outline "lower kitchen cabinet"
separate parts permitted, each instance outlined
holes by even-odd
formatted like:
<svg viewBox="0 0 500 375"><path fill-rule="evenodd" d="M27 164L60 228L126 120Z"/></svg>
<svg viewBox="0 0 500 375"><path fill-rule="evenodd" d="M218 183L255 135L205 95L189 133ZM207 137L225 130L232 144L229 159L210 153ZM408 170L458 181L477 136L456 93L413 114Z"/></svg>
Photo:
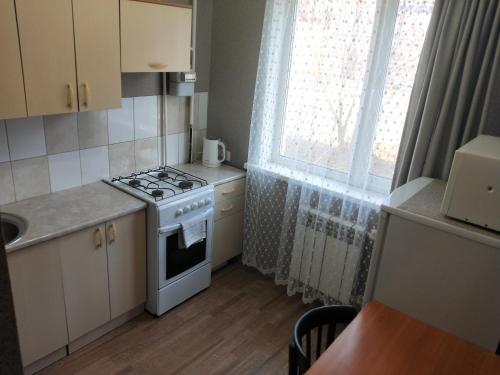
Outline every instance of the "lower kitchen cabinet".
<svg viewBox="0 0 500 375"><path fill-rule="evenodd" d="M54 241L60 251L65 299L69 340L71 342L94 329L104 324L110 320L110 314L106 242L104 236L105 225L100 226L80 231L61 238Z"/></svg>
<svg viewBox="0 0 500 375"><path fill-rule="evenodd" d="M49 355L91 332L95 330L99 331L111 320L133 310L145 302L146 298L146 219L144 210L111 221L11 253L7 255L23 363L25 367Z"/></svg>
<svg viewBox="0 0 500 375"><path fill-rule="evenodd" d="M215 191L215 202L214 225L213 243L212 268L217 268L229 260L241 254L243 241L243 220L245 192L245 178L222 184L216 186Z"/></svg>
<svg viewBox="0 0 500 375"><path fill-rule="evenodd" d="M217 267L232 258L242 253L243 229L243 211L239 212L225 217L215 222L213 240L213 254L212 261L213 267Z"/></svg>
<svg viewBox="0 0 500 375"><path fill-rule="evenodd" d="M68 334L66 326L65 303L59 250L53 246L53 240L33 246L26 250L10 253L7 258L15 310L18 333L23 365L26 366L52 353L68 344Z"/></svg>
<svg viewBox="0 0 500 375"><path fill-rule="evenodd" d="M107 224L107 248L109 281L111 320L129 311L135 307L146 301L146 241L145 212L142 211L135 214L129 215Z"/></svg>

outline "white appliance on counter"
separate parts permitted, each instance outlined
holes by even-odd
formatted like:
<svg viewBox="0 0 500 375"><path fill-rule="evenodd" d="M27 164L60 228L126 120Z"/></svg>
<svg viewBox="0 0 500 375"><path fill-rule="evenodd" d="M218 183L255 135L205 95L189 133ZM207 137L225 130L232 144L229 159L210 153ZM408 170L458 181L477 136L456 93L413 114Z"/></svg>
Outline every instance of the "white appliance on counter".
<svg viewBox="0 0 500 375"><path fill-rule="evenodd" d="M500 137L481 135L458 149L455 154L441 209L442 213L448 216L484 227L500 231Z"/></svg>
<svg viewBox="0 0 500 375"><path fill-rule="evenodd" d="M423 178L419 178L395 190L381 209L378 233L372 256L365 295L365 302L374 299L427 323L494 352L500 341L500 234L486 229L449 218L439 212L446 185L444 181Z"/></svg>
<svg viewBox="0 0 500 375"><path fill-rule="evenodd" d="M203 147L203 151L202 164L207 167L220 167L221 163L225 161L226 147L224 143L219 139L214 139L204 138Z"/></svg>
<svg viewBox="0 0 500 375"><path fill-rule="evenodd" d="M162 166L157 168L105 180L110 184L147 202L147 296L146 309L151 313L159 316L197 293L209 287L211 279L214 191L214 187L202 179L171 167ZM203 222L206 229L206 237L184 249L181 239L182 223L192 222L193 218Z"/></svg>

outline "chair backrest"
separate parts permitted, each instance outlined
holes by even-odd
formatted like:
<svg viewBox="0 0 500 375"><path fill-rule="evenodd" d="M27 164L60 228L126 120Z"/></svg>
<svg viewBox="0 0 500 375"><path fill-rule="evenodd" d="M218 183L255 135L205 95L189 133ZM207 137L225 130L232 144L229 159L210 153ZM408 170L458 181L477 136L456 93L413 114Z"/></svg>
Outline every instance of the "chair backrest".
<svg viewBox="0 0 500 375"><path fill-rule="evenodd" d="M326 348L334 341L338 325L347 325L356 317L357 311L352 306L342 305L333 305L329 306L323 306L310 310L302 315L297 321L294 328L293 337L293 341L290 347L290 351L289 374L301 374L307 371L311 365L312 361L317 359ZM315 343L315 349L313 346L313 339Z"/></svg>

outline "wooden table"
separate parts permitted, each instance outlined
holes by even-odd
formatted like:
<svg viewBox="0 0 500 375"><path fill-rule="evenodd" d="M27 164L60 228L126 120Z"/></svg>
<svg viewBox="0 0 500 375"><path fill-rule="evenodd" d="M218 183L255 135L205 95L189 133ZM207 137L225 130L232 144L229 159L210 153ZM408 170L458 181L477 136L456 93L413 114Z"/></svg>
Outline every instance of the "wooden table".
<svg viewBox="0 0 500 375"><path fill-rule="evenodd" d="M500 374L500 356L428 325L384 305L374 301L367 304L353 321L313 365L307 373L308 375L329 374L337 374L348 375L353 374L388 375L395 374L399 375L420 374L452 375L467 374Z"/></svg>

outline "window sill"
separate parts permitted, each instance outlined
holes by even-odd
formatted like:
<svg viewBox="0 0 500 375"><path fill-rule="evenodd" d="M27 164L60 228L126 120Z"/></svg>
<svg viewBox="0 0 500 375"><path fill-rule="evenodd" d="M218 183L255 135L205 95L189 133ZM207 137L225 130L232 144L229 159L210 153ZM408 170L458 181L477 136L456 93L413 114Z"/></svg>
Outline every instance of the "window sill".
<svg viewBox="0 0 500 375"><path fill-rule="evenodd" d="M355 200L362 201L375 206L380 206L387 199L387 194L365 190L325 177L298 170L292 170L291 168L275 163L267 163L262 166L254 165L248 162L247 166L249 170L255 169L267 174L271 174L275 177L300 184L310 185L311 187L331 192L332 194L345 195Z"/></svg>

